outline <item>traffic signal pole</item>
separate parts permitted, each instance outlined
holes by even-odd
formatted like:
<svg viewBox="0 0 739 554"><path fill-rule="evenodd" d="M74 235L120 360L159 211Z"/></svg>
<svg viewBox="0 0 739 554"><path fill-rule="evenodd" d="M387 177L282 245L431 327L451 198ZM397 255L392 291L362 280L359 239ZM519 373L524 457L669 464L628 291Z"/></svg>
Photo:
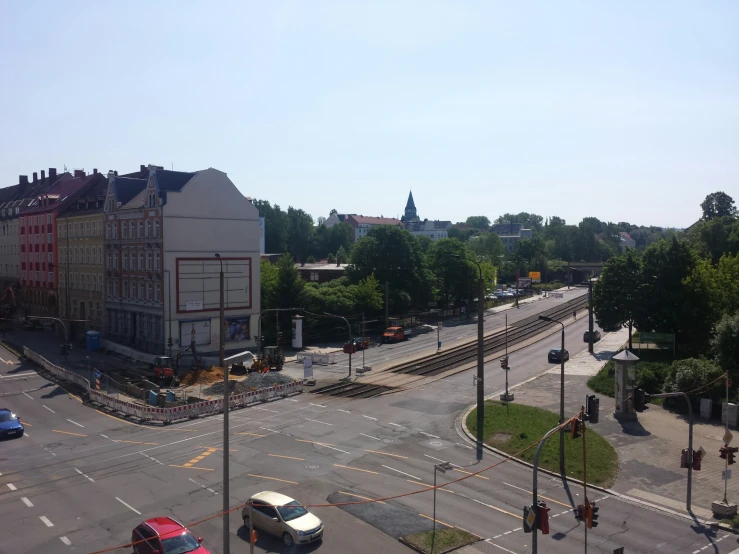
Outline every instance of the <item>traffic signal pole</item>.
<svg viewBox="0 0 739 554"><path fill-rule="evenodd" d="M532 507L533 506L535 510L538 505L538 469L540 454L543 446L549 437L556 433L560 428L564 429L564 425L559 425L547 432L538 445L534 460L533 469L533 485L532 489L533 501ZM538 550L537 538L538 536L538 520L532 527L532 554L537 554Z"/></svg>

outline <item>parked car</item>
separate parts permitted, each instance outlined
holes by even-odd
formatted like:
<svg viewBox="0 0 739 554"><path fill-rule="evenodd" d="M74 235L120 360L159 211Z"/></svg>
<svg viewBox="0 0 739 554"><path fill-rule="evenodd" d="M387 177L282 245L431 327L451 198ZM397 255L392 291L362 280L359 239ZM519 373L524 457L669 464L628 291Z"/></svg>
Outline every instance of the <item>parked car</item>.
<svg viewBox="0 0 739 554"><path fill-rule="evenodd" d="M297 501L283 494L269 491L263 491L252 496L242 510L242 517L245 526L249 527L249 515L251 510L253 527L275 536L281 538L286 546L309 543L321 540L324 530L324 526L321 520L305 508Z"/></svg>
<svg viewBox="0 0 739 554"><path fill-rule="evenodd" d="M24 433L24 428L18 416L8 409L0 409L0 437L5 438L9 438L22 437Z"/></svg>
<svg viewBox="0 0 739 554"><path fill-rule="evenodd" d="M144 521L132 531L133 554L210 554L210 552L201 545L203 538L196 538L189 532L185 526L178 521L170 517L156 517Z"/></svg>
<svg viewBox="0 0 739 554"><path fill-rule="evenodd" d="M408 332L403 329L404 328L397 326L387 328L383 334L382 338L382 342L397 343L406 340Z"/></svg>
<svg viewBox="0 0 739 554"><path fill-rule="evenodd" d="M355 337L344 343L343 350L344 353L354 353L362 350L368 348L369 344L369 339L365 337Z"/></svg>
<svg viewBox="0 0 739 554"><path fill-rule="evenodd" d="M548 354L548 362L553 363L560 363L565 360L565 362L569 360L569 354L567 350L563 350L560 348L552 348ZM561 359L564 358L564 360Z"/></svg>
<svg viewBox="0 0 739 554"><path fill-rule="evenodd" d="M594 329L593 334L593 342L597 342L601 339L601 335L600 331ZM589 331L585 331L583 337L584 342L589 342Z"/></svg>

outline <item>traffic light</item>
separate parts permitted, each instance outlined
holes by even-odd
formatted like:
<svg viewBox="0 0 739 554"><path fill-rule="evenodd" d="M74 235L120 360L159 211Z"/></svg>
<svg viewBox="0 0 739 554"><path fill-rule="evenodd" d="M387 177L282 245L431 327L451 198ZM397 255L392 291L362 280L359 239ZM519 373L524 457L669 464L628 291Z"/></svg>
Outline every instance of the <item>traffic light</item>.
<svg viewBox="0 0 739 554"><path fill-rule="evenodd" d="M506 357L504 357L500 359L501 368L505 370L506 369L508 369L508 358Z"/></svg>
<svg viewBox="0 0 739 554"><path fill-rule="evenodd" d="M541 531L543 535L549 535L549 528L548 513L550 510L543 501L538 501L538 504L536 510L537 519L535 524L537 528Z"/></svg>
<svg viewBox="0 0 739 554"><path fill-rule="evenodd" d="M594 502L586 502L587 514L587 525L588 529L592 529L593 527L597 527L598 523L598 513L599 509Z"/></svg>
<svg viewBox="0 0 739 554"><path fill-rule="evenodd" d="M168 347L172 347L173 345L173 341L171 337L169 337L167 343Z"/></svg>
<svg viewBox="0 0 739 554"><path fill-rule="evenodd" d="M574 511L576 520L581 521L586 521L586 508L584 504L578 504Z"/></svg>
<svg viewBox="0 0 739 554"><path fill-rule="evenodd" d="M637 412L642 412L648 408L647 403L649 397L643 389L635 389L634 394L634 407Z"/></svg>
<svg viewBox="0 0 739 554"><path fill-rule="evenodd" d="M734 454L739 451L739 447L727 447L727 455L728 459L727 464L730 465L736 463L734 458Z"/></svg>
<svg viewBox="0 0 739 554"><path fill-rule="evenodd" d="M586 396L586 418L589 422L593 424L598 423L599 417L599 399L594 395Z"/></svg>
<svg viewBox="0 0 739 554"><path fill-rule="evenodd" d="M581 420L577 417L576 417L571 420L571 430L570 428L571 435L571 439L575 439L579 438L582 434L583 430L582 426L583 424Z"/></svg>
<svg viewBox="0 0 739 554"><path fill-rule="evenodd" d="M689 468L688 452L690 452L686 449L681 450L681 463L680 467L683 468Z"/></svg>
<svg viewBox="0 0 739 554"><path fill-rule="evenodd" d="M693 456L692 461L693 459L692 468L693 470L697 471L701 470L701 459L702 459L701 455L699 451L693 450Z"/></svg>

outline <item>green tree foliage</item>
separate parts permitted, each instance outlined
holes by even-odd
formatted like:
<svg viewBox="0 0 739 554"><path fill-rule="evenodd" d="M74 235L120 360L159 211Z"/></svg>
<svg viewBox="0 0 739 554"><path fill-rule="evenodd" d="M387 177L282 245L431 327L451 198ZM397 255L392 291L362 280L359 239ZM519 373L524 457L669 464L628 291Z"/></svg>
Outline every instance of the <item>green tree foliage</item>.
<svg viewBox="0 0 739 554"><path fill-rule="evenodd" d="M472 228L463 223L458 223L453 225L447 230L447 235L449 239L454 238L464 242L472 237L481 234L479 229Z"/></svg>
<svg viewBox="0 0 739 554"><path fill-rule="evenodd" d="M436 297L443 307L459 304L469 296L471 277L471 266L466 260L466 250L464 245L456 239L440 239L433 244L428 254L429 267L435 276Z"/></svg>
<svg viewBox="0 0 739 554"><path fill-rule="evenodd" d="M484 216L471 216L466 219L466 225L472 228L476 229L487 230L490 226L490 221L488 217Z"/></svg>
<svg viewBox="0 0 739 554"><path fill-rule="evenodd" d="M732 217L736 216L737 212L734 201L729 195L721 191L709 194L701 205L704 220L710 220L719 217Z"/></svg>
<svg viewBox="0 0 739 554"><path fill-rule="evenodd" d="M261 309L263 310L275 307L272 303L276 296L278 277L278 269L276 265L264 259L260 261L260 291Z"/></svg>
<svg viewBox="0 0 739 554"><path fill-rule="evenodd" d="M372 274L361 280L355 287L355 313L360 312L368 314L381 310L384 305L383 296L378 279Z"/></svg>
<svg viewBox="0 0 739 554"><path fill-rule="evenodd" d="M354 245L351 252L351 265L348 272L352 282L358 282L370 275L374 274L382 286L387 280L389 284L390 308L400 314L412 306L425 307L430 298L431 288L431 279L427 272L426 264L418 243L408 231L394 226L380 226L371 229L366 236L358 240Z"/></svg>
<svg viewBox="0 0 739 554"><path fill-rule="evenodd" d="M519 214L513 214L507 213L500 216L495 220L495 224L514 223L521 223L525 229L531 229L535 232L542 232L544 217L537 214L521 212Z"/></svg>
<svg viewBox="0 0 739 554"><path fill-rule="evenodd" d="M290 206L287 212L288 232L287 237L288 251L293 255L295 259L301 262L305 262L309 254L314 230L314 222L311 216L301 209L296 209Z"/></svg>
<svg viewBox="0 0 739 554"><path fill-rule="evenodd" d="M498 234L490 232L486 233L482 233L475 237L470 237L466 243L467 248L477 257L486 261L496 266L500 264L501 257L505 255L506 250Z"/></svg>
<svg viewBox="0 0 739 554"><path fill-rule="evenodd" d="M253 203L259 211L260 215L265 218L265 250L269 253L283 253L288 251L288 237L287 214L280 209L279 205L271 206L269 202L265 200L254 200Z"/></svg>
<svg viewBox="0 0 739 554"><path fill-rule="evenodd" d="M722 370L729 371L735 378L739 372L739 310L731 315L727 314L720 321L715 328L711 341L711 351L718 365ZM733 388L738 388L739 383L736 383Z"/></svg>
<svg viewBox="0 0 739 554"><path fill-rule="evenodd" d="M291 255L285 253L279 260L277 264L277 281L271 303L271 307L278 308L289 308L300 307L300 299L305 283L300 277L299 272Z"/></svg>
<svg viewBox="0 0 739 554"><path fill-rule="evenodd" d="M634 322L639 311L640 301L639 288L643 275L643 270L640 256L633 250L629 250L622 256L611 258L605 263L602 275L593 288L593 308L597 323L602 328L607 329L615 327L628 326L629 330L629 348L632 348L631 334Z"/></svg>
<svg viewBox="0 0 739 554"><path fill-rule="evenodd" d="M739 254L739 219L727 216L717 216L708 220L697 222L686 234L688 239L700 255L709 258L715 265L723 254Z"/></svg>
<svg viewBox="0 0 739 554"><path fill-rule="evenodd" d="M703 358L688 358L673 362L666 373L663 392L688 392L708 387L699 393L701 398L720 398L722 390L724 390L725 385L721 379L711 385L708 384L719 378L723 372L713 361Z"/></svg>

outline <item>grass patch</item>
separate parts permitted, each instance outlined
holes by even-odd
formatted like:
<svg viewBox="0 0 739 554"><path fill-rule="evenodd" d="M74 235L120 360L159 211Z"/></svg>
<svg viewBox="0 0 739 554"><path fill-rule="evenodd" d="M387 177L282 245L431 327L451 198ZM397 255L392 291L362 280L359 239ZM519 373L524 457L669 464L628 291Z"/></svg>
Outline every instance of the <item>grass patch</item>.
<svg viewBox="0 0 739 554"><path fill-rule="evenodd" d="M613 361L608 361L600 371L595 375L589 378L587 385L590 389L600 394L611 397L615 397L615 365Z"/></svg>
<svg viewBox="0 0 739 554"><path fill-rule="evenodd" d="M638 356L640 361L636 363L636 385L651 394L661 393L667 371L674 359L671 350L642 350L641 353L633 352ZM588 380L587 384L590 389L600 394L611 397L615 397L615 363L609 360L599 372Z"/></svg>
<svg viewBox="0 0 739 554"><path fill-rule="evenodd" d="M484 435L486 444L510 454L515 454L543 437L547 432L558 424L558 414L537 408L528 406L513 404L506 405L499 402L487 401L485 405L485 422ZM587 482L608 488L613 484L618 468L618 461L616 452L608 442L594 431L592 426L587 426ZM582 438L571 440L569 433L565 433L565 469L567 476L579 479L583 479L582 446ZM559 471L559 438L553 435L544 445L540 458L540 467L557 472ZM476 434L476 408L467 417L467 426L472 434ZM536 447L532 447L517 457L533 464ZM506 439L494 441L493 437L499 434L511 435Z"/></svg>
<svg viewBox="0 0 739 554"><path fill-rule="evenodd" d="M739 528L739 514L735 514L732 518L728 518L721 521L721 523L723 523L730 526L735 528Z"/></svg>
<svg viewBox="0 0 739 554"><path fill-rule="evenodd" d="M456 528L451 529L445 528L440 529L437 527L435 539L433 539L433 531L427 531L406 536L402 540L412 545L416 548L428 554L438 554L467 545L472 544L480 540L480 537ZM434 544L433 552L431 551L432 539Z"/></svg>

